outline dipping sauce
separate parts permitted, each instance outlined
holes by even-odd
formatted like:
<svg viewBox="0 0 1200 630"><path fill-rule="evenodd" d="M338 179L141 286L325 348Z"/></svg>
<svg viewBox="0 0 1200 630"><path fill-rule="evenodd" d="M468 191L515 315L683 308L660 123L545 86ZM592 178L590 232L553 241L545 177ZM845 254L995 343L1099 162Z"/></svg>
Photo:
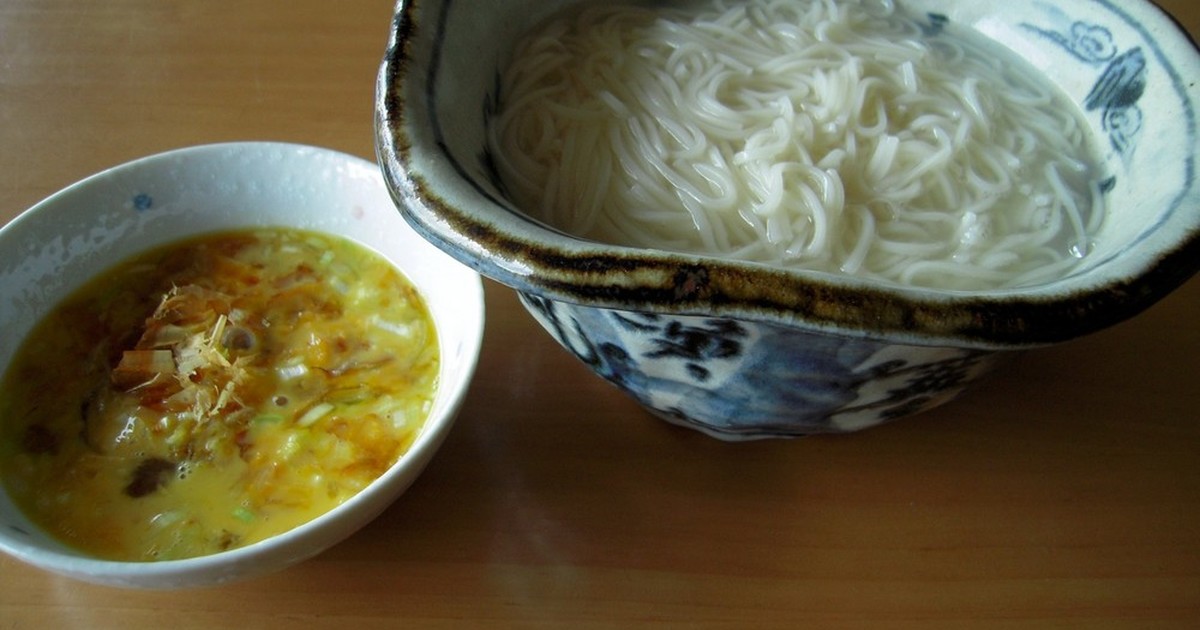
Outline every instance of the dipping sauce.
<svg viewBox="0 0 1200 630"><path fill-rule="evenodd" d="M87 284L49 314L32 332L17 353L0 386L0 473L14 502L36 523L69 545L101 558L132 561L168 560L200 556L254 543L301 525L347 500L382 474L408 450L429 413L437 379L439 356L435 331L427 307L411 283L387 261L360 245L335 237L285 228L217 234L165 247L122 264Z"/></svg>

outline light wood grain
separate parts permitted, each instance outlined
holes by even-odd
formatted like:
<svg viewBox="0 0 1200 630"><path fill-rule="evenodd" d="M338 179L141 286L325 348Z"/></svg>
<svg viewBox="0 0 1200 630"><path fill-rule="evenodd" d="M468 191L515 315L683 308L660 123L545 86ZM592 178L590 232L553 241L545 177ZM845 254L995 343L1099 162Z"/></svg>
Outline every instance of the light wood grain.
<svg viewBox="0 0 1200 630"><path fill-rule="evenodd" d="M959 401L922 416L850 436L729 445L661 423L591 374L540 330L506 288L488 282L489 322L479 373L454 433L418 483L375 522L339 546L286 572L229 587L179 593L131 592L75 583L0 557L0 628L380 627L504 625L570 627L656 625L754 627L937 627L1200 628L1200 395L1196 385L1200 280L1195 281L1132 321L1074 343L1021 355ZM0 224L64 185L117 163L173 147L229 140L270 139L321 145L371 158L373 81L391 21L391 0L319 1L8 0L0 5ZM1187 0L1161 2L1193 33L1200 32L1200 4Z"/></svg>

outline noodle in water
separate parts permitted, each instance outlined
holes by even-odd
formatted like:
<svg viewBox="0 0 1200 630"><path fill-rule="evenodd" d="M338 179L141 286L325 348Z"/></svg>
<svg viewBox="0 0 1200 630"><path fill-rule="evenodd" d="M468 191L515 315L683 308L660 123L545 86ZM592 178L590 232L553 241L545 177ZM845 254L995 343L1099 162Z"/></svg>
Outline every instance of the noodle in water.
<svg viewBox="0 0 1200 630"><path fill-rule="evenodd" d="M1009 287L1053 280L1078 263L1103 217L1099 162L1079 111L1021 60L979 35L908 16L889 0L702 0L667 9L593 3L554 17L522 40L501 77L501 107L489 123L489 145L507 194L519 208L567 232L599 241L706 254L917 286L956 289Z"/></svg>

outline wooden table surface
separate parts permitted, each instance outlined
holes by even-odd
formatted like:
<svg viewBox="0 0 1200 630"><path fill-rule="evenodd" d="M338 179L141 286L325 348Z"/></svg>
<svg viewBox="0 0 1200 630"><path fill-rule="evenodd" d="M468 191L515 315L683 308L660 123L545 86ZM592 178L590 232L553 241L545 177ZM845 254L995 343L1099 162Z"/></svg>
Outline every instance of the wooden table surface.
<svg viewBox="0 0 1200 630"><path fill-rule="evenodd" d="M82 584L0 558L0 628L216 628L537 625L576 627L665 623L743 627L1061 627L1200 628L1200 337L1200 277L1141 316L1083 340L1022 355L964 397L936 411L855 435L729 445L653 419L558 347L519 306L511 289L487 283L488 325L478 375L454 432L421 479L380 518L330 551L282 573L226 587L179 592L128 591ZM281 140L319 145L373 157L373 81L388 33L392 0L319 1L5 0L0 6L0 225L51 193L96 171L140 156L189 145L235 140ZM1161 0L1190 31L1200 33L1200 2Z"/></svg>

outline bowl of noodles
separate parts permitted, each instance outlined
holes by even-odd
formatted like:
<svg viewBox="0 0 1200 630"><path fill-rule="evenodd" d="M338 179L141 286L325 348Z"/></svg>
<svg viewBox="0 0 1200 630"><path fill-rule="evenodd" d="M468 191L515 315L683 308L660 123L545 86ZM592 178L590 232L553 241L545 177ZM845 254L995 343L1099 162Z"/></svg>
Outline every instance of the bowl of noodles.
<svg viewBox="0 0 1200 630"><path fill-rule="evenodd" d="M1011 352L1071 340L1131 318L1179 286L1200 268L1200 202L1195 179L1200 56L1185 32L1151 2L1020 0L1003 4L945 0L688 0L672 3L503 1L482 7L455 0L400 3L377 86L377 148L387 183L415 231L456 258L517 291L524 306L568 351L663 419L731 440L858 430L944 404Z"/></svg>
<svg viewBox="0 0 1200 630"><path fill-rule="evenodd" d="M163 589L217 585L277 571L313 556L348 537L382 512L414 482L452 428L475 368L482 339L483 297L480 276L416 235L397 214L376 163L328 149L280 143L244 142L190 147L139 159L89 177L38 203L0 231L0 461L0 550L33 566L85 581L132 588Z"/></svg>

